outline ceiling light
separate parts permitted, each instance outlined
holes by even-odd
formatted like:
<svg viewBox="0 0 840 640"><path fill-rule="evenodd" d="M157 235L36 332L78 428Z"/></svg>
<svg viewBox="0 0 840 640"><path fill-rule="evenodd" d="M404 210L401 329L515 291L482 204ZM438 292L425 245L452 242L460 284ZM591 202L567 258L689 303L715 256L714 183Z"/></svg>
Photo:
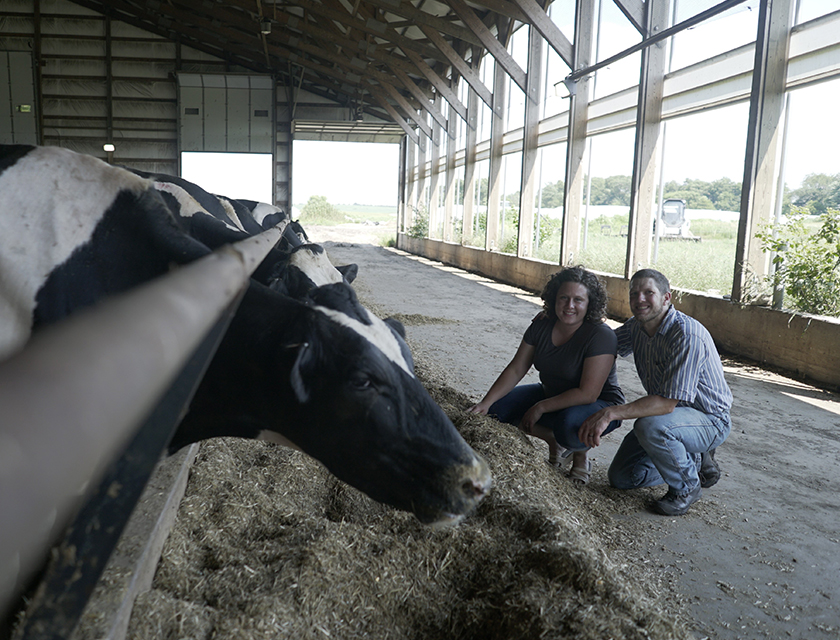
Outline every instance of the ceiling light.
<svg viewBox="0 0 840 640"><path fill-rule="evenodd" d="M260 33L266 35L271 33L271 21L267 19L260 20Z"/></svg>
<svg viewBox="0 0 840 640"><path fill-rule="evenodd" d="M103 150L110 153L115 151L115 147L113 144L107 143L103 145Z"/></svg>

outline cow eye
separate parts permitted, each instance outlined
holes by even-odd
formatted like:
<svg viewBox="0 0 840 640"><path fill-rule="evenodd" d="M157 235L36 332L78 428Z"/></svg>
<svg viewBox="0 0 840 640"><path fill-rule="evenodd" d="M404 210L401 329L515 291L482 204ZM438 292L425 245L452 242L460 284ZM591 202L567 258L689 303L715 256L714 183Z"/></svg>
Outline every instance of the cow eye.
<svg viewBox="0 0 840 640"><path fill-rule="evenodd" d="M350 383L354 388L359 389L369 389L372 385L372 381L370 377L366 375L362 374L358 374L350 377Z"/></svg>

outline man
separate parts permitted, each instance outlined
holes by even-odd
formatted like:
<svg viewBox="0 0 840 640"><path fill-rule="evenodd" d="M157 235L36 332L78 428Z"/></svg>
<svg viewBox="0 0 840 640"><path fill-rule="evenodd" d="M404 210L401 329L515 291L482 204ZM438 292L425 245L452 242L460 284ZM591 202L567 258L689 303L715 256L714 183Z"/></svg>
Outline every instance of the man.
<svg viewBox="0 0 840 640"><path fill-rule="evenodd" d="M633 317L616 330L619 356L633 354L638 374L648 395L626 404L607 407L588 418L580 428L579 439L590 447L599 445L601 435L613 420L635 419L633 430L625 437L609 469L609 479L612 486L621 489L637 488L665 483L669 488L665 496L653 504L655 511L668 516L683 515L701 496L701 489L714 485L721 475L714 457L715 450L726 438L731 430L730 413L732 394L725 380L721 361L710 334L698 321L673 308L669 282L663 274L651 269L643 269L634 274L630 282L630 305Z"/></svg>

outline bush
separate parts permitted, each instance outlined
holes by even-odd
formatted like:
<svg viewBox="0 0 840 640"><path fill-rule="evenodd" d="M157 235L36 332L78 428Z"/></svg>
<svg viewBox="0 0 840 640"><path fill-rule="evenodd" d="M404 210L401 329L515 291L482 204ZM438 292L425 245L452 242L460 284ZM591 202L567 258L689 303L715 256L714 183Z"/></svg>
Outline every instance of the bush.
<svg viewBox="0 0 840 640"><path fill-rule="evenodd" d="M406 232L410 237L419 238L427 238L429 233L429 215L425 207L413 208L413 222Z"/></svg>
<svg viewBox="0 0 840 640"><path fill-rule="evenodd" d="M794 308L803 312L831 316L840 316L840 211L830 208L819 216L820 226L815 232L811 231L806 209L793 207L785 223L775 226L769 225L755 236L762 242L762 249L766 252L775 252L774 261L777 271L766 279L774 286L783 286L786 293L792 300Z"/></svg>
<svg viewBox="0 0 840 640"><path fill-rule="evenodd" d="M346 215L328 202L326 197L316 195L310 197L306 205L302 208L300 217L303 222L312 224L331 225L340 224L346 222Z"/></svg>

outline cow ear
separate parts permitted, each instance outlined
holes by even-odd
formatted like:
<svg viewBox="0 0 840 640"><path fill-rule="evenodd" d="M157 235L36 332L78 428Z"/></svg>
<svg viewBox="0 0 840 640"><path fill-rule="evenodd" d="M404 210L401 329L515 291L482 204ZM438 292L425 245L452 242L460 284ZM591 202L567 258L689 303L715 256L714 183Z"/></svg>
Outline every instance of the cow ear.
<svg viewBox="0 0 840 640"><path fill-rule="evenodd" d="M298 400L302 404L308 402L309 398L309 389L304 381L302 371L311 362L313 355L309 343L303 343L297 345L298 353L294 364L291 371L290 379L293 390Z"/></svg>
<svg viewBox="0 0 840 640"><path fill-rule="evenodd" d="M345 282L349 284L353 282L356 278L358 273L358 265L353 263L347 265L337 266L336 269L341 273L343 277Z"/></svg>
<svg viewBox="0 0 840 640"><path fill-rule="evenodd" d="M384 322L391 327L391 329L397 333L401 337L405 340L406 334L405 329L403 324L398 320L392 317L384 318Z"/></svg>

